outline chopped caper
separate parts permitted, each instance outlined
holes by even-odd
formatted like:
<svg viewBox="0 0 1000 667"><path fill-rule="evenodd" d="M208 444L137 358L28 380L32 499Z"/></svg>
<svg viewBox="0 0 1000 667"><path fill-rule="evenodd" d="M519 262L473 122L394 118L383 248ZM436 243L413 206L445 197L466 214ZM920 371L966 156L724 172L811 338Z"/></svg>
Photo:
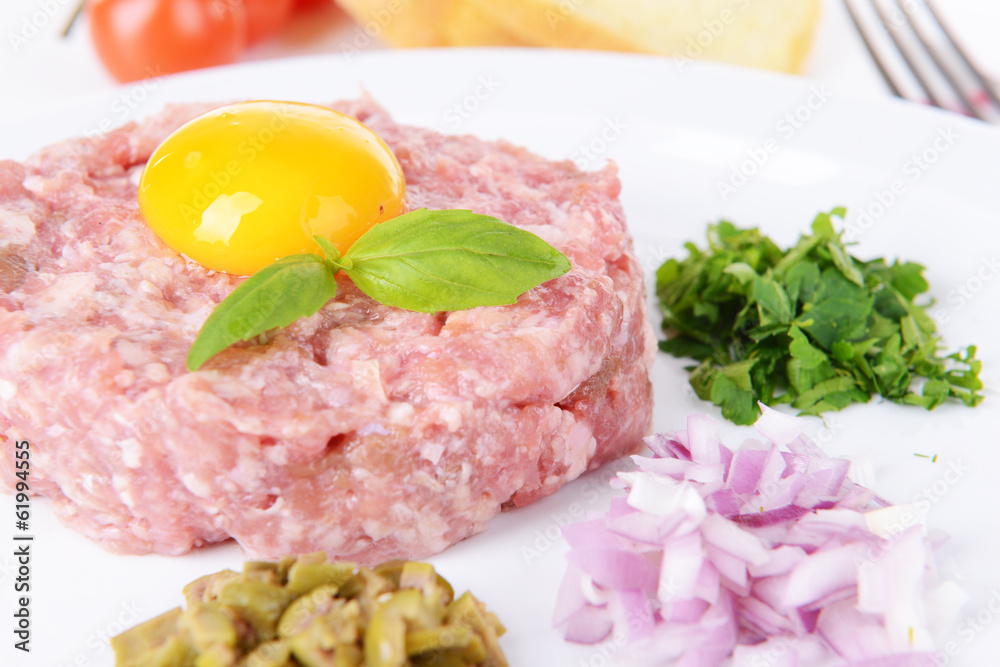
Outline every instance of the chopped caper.
<svg viewBox="0 0 1000 667"><path fill-rule="evenodd" d="M472 635L469 645L462 652L462 658L472 664L482 664L488 659L488 652L480 635Z"/></svg>
<svg viewBox="0 0 1000 667"><path fill-rule="evenodd" d="M221 587L231 580L239 579L241 575L230 570L225 570L218 573L204 576L190 583L184 587L183 591L186 601L189 606L197 602L210 602L218 599L218 595Z"/></svg>
<svg viewBox="0 0 1000 667"><path fill-rule="evenodd" d="M491 619L486 616L480 602L467 592L449 605L445 618L446 622L466 624L482 638L487 654L482 664L486 667L506 667L507 663L498 642L498 629L503 630L502 625L498 628Z"/></svg>
<svg viewBox="0 0 1000 667"><path fill-rule="evenodd" d="M296 667L290 658L292 649L286 640L272 640L261 644L246 656L240 667Z"/></svg>
<svg viewBox="0 0 1000 667"><path fill-rule="evenodd" d="M119 667L407 667L411 665L442 667L506 667L506 662L496 638L505 631L495 616L468 592L455 600L452 586L428 564L395 560L368 569L352 563L331 563L320 553L286 558L277 563L248 561L240 574L228 570L196 580L183 589L188 610L176 609L111 639Z"/></svg>
<svg viewBox="0 0 1000 667"><path fill-rule="evenodd" d="M280 637L288 638L306 630L317 616L323 615L331 610L336 602L342 605L344 601L336 597L339 588L333 584L327 584L316 588L302 595L289 604L282 614L277 627L277 632Z"/></svg>
<svg viewBox="0 0 1000 667"><path fill-rule="evenodd" d="M116 667L171 667L175 665L188 664L193 656L193 652L176 634L177 624L182 612L181 608L176 608L111 638L111 645L116 654Z"/></svg>
<svg viewBox="0 0 1000 667"><path fill-rule="evenodd" d="M237 646L238 634L232 621L223 611L216 607L203 603L195 603L188 608L179 619L178 628L188 631L194 646L198 651L205 652L213 645L220 644L226 646L233 647Z"/></svg>
<svg viewBox="0 0 1000 667"><path fill-rule="evenodd" d="M236 667L239 662L239 657L240 653L235 648L219 644L215 644L200 653L194 661L194 667Z"/></svg>
<svg viewBox="0 0 1000 667"><path fill-rule="evenodd" d="M218 598L220 603L237 609L242 617L253 627L259 641L267 641L275 638L277 634L277 625L282 613L295 596L281 586L250 580L235 580L227 583L221 590Z"/></svg>
<svg viewBox="0 0 1000 667"><path fill-rule="evenodd" d="M359 647L352 645L339 645L336 650L333 663L331 667L358 667L362 665L364 660L363 652Z"/></svg>
<svg viewBox="0 0 1000 667"><path fill-rule="evenodd" d="M435 628L416 630L407 633L405 642L407 654L411 656L426 653L451 649L464 649L469 646L475 636L470 628L464 625L444 625Z"/></svg>
<svg viewBox="0 0 1000 667"><path fill-rule="evenodd" d="M367 667L402 667L406 664L407 656L405 645L406 624L398 609L385 605L376 610L365 632L364 639L364 655Z"/></svg>
<svg viewBox="0 0 1000 667"><path fill-rule="evenodd" d="M435 572L434 567L427 563L417 562L407 562L402 566L398 584L399 588L415 588L421 590L428 599L433 598L440 601L441 606L447 606L454 598L454 590L448 581Z"/></svg>
<svg viewBox="0 0 1000 667"><path fill-rule="evenodd" d="M284 585L287 570L283 571L281 563L262 561L248 561L244 564L243 571L243 576L244 580L250 580L279 585Z"/></svg>
<svg viewBox="0 0 1000 667"><path fill-rule="evenodd" d="M296 595L302 595L320 586L327 584L334 584L339 587L354 575L357 566L353 563L310 562L301 560L289 568L287 588Z"/></svg>
<svg viewBox="0 0 1000 667"><path fill-rule="evenodd" d="M458 653L451 651L446 651L442 652L433 652L414 656L411 662L414 667L469 667L471 663L466 660Z"/></svg>

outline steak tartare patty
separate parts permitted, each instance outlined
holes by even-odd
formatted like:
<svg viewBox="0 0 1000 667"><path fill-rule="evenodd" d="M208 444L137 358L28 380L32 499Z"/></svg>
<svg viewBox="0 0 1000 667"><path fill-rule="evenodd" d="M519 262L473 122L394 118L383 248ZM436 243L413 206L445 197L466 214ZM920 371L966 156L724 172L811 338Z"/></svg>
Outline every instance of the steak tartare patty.
<svg viewBox="0 0 1000 667"><path fill-rule="evenodd" d="M339 275L337 296L316 314L262 339L228 348L196 372L186 371L185 357L203 321L242 279L208 270L165 246L146 226L137 207L137 180L152 150L174 129L208 107L178 106L97 139L68 141L45 149L24 163L0 162L0 427L5 434L32 442L32 491L47 496L62 521L116 552L182 554L197 546L234 538L255 558L318 551L363 562L426 557L486 528L497 512L546 497L586 470L636 449L651 423L649 370L656 344L645 314L643 278L623 217L615 168L581 173L570 162L549 162L515 146L399 125L369 100L334 105L372 127L393 149L406 175L408 208L465 208L492 215L535 233L565 253L573 270L521 296L515 305L425 315L380 305ZM8 488L16 482L13 456L4 451L0 472Z"/></svg>

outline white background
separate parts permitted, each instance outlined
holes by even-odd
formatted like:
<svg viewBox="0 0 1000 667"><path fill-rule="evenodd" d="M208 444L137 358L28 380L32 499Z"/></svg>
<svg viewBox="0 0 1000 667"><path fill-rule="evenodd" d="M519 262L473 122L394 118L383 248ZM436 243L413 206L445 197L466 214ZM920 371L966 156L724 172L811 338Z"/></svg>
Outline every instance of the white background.
<svg viewBox="0 0 1000 667"><path fill-rule="evenodd" d="M802 90L769 81L757 88L731 80L732 87L709 91L722 117L725 97L783 94L774 106L747 104L746 121L730 136L712 132L722 121L689 118L679 105L677 128L704 127L706 143L686 147L673 127L640 120L607 153L622 163L625 205L633 224L653 226L669 201L671 218L689 221L663 238L649 236L646 249L675 248L704 229L703 221L727 214L746 224L769 222L788 232L802 228L817 207L843 203L861 208L897 173L900 161L935 135L928 128L949 126L950 118L890 114L880 105L878 119L860 114L866 107L851 104L850 96L882 98L887 93L839 3L830 1L807 72L837 93L827 110L782 149L767 178L758 178L729 203L721 204L715 186L748 148L761 145L754 128L773 129L774 109L792 109L804 99ZM0 593L0 666L61 667L71 664L111 665L105 636L178 603L180 587L198 574L238 565L242 556L234 544L204 550L183 559L121 557L113 562L95 545L57 523L49 512L36 511L31 528L40 537L33 575L43 598L69 600L71 623L46 625L40 612L36 647L56 659L11 657L7 584ZM7 132L0 132L0 158L21 155L38 145L38 112L57 113L66 99L105 93L114 87L90 49L84 25L65 41L57 37L73 8L55 1L61 12L18 53L12 53L6 36L46 1L0 0L0 121ZM864 456L870 444L896 434L900 451L877 454L878 490L894 500L905 500L936 480L931 468L909 453L921 441L921 450L970 461L996 461L997 412L950 407L943 416L873 404L840 414L830 423L841 430L831 454ZM984 253L996 252L996 233L980 248L952 235L939 240L941 257L922 257L932 233L902 238L902 225L918 217L944 221L966 193L969 204L960 221L992 219L1000 208L995 187L1000 151L978 151L974 141L962 141L921 184L921 193L902 202L865 237L866 246L881 253L908 252L932 266L931 284L947 287L967 278ZM942 555L943 568L976 592L969 613L984 609L998 582L990 557L997 539L995 468L975 465L968 479L935 508L934 524L955 533L955 540ZM503 544L536 544L535 530L548 529L593 477L523 511L497 518L483 537L463 543L434 560L462 588L481 577L481 549ZM314 52L337 52L354 27L333 8L289 26L277 40L246 54L250 60ZM491 100L494 112L475 117L460 129L488 136L507 136L554 157L571 157L576 144L539 131L533 119L519 116L518 108L502 106L514 92L513 78L510 86ZM986 67L1000 63L993 36L1000 25L1000 3L953 0L945 9ZM994 322L997 284L990 284L973 306L959 311L944 332L956 344L980 341L990 363L997 359ZM427 93L442 102L406 105L406 97L376 86L372 93L404 121L448 127L440 111L469 90L462 82ZM679 428L680 415L706 408L681 392L679 361L658 358L657 404L671 410L655 424L658 429ZM901 136L876 137L886 145L884 163L845 162L839 147L861 153L887 119L898 120ZM1000 649L997 621L963 653L955 667L985 667ZM553 549L532 572L540 591L562 573L562 558ZM599 115L590 112L566 120L567 136L586 139ZM153 112L172 88L164 84L136 113ZM979 441L969 441L951 425L975 420ZM544 629L550 591L538 592L539 630ZM512 632L505 644L513 654L524 650L525 633ZM660 187L655 165L672 170L672 187ZM662 146L646 147L646 128L659 133ZM0 556L0 580L6 581L11 558ZM316 98L324 99L322 77L315 78ZM489 604L506 603L486 590L482 594ZM880 415L894 415L894 420L872 428ZM29 137L14 136L20 117ZM471 64L460 81L475 82ZM833 156L831 163L806 159L816 156ZM576 652L582 656L594 665L594 653ZM984 375L994 372L1000 364L989 363ZM50 129L56 136L68 130L63 126ZM5 496L2 517L11 515ZM120 94L133 95L138 89L130 86ZM79 131L92 126L81 118ZM846 132L845 118L857 131ZM48 617L66 617L48 609ZM868 430L867 440L853 437ZM961 168L976 161L978 169Z"/></svg>
<svg viewBox="0 0 1000 667"><path fill-rule="evenodd" d="M0 5L0 112L0 119L25 117L67 99L108 89L116 84L104 70L91 47L85 17L76 24L68 39L60 36L73 13L78 0L1 0ZM875 69L840 0L824 0L823 14L811 56L803 73L827 83L838 93L871 96L887 95L888 91ZM252 48L244 54L243 60L255 60L311 53L338 52L354 34L354 24L341 12L332 6L296 18L275 37ZM1000 40L995 39L1000 26L1000 3L996 0L938 0L939 9L984 69L1000 77ZM12 46L11 34L23 34L27 22L41 26L25 45ZM371 48L381 48L376 41Z"/></svg>

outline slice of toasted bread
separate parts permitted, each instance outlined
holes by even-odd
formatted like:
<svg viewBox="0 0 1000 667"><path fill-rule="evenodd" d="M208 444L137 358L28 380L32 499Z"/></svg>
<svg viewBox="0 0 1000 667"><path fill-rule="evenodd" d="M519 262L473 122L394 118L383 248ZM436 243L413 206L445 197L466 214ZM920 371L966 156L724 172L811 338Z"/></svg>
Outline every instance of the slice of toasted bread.
<svg viewBox="0 0 1000 667"><path fill-rule="evenodd" d="M807 53L820 9L819 0L507 0L501 4L490 0L462 0L476 5L497 23L530 43L569 48L594 48L654 53L685 58L701 58L781 71L798 71Z"/></svg>
<svg viewBox="0 0 1000 667"><path fill-rule="evenodd" d="M694 59L701 58L793 73L798 71L808 51L819 12L819 0L506 0L501 3L490 0L337 0L369 33L377 28L379 37L394 46L496 45L525 45L644 52Z"/></svg>
<svg viewBox="0 0 1000 667"><path fill-rule="evenodd" d="M465 0L436 0L443 5L449 5L443 8L443 21L440 27L445 43L454 46L523 46L532 44L508 29L502 22L497 21L480 7Z"/></svg>
<svg viewBox="0 0 1000 667"><path fill-rule="evenodd" d="M337 0L338 5L354 18L361 30L371 38L377 38L393 46L406 47L446 46L450 45L440 27L448 22L445 17L446 11L442 6L450 4L453 0Z"/></svg>
<svg viewBox="0 0 1000 667"><path fill-rule="evenodd" d="M376 37L390 45L399 47L466 46L488 45L495 46L522 46L528 43L511 33L490 15L483 12L477 5L461 0L337 0L342 8L358 22L358 28L372 38Z"/></svg>

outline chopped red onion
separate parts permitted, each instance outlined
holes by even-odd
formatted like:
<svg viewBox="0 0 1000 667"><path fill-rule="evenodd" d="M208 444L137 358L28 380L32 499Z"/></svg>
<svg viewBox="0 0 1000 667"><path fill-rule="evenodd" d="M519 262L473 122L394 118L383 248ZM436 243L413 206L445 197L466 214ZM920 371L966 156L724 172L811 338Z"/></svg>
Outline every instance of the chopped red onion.
<svg viewBox="0 0 1000 667"><path fill-rule="evenodd" d="M633 456L637 470L620 473L611 486L626 490L626 496L614 498L609 513L564 527L570 563L560 590L555 619L570 641L595 644L618 630L627 637L638 664L716 667L731 657L733 667L767 664L776 667L907 667L926 664L935 657L929 618L940 605L957 611L966 596L953 582L937 582L931 551L945 541L939 530L928 533L922 523L900 532L900 515L914 516L913 507L893 506L847 478L849 462L828 457L803 434L802 421L764 407L755 428L769 443L749 440L735 453L720 443L717 424L706 415L689 416L686 431L651 436L645 440L653 457Z"/></svg>

